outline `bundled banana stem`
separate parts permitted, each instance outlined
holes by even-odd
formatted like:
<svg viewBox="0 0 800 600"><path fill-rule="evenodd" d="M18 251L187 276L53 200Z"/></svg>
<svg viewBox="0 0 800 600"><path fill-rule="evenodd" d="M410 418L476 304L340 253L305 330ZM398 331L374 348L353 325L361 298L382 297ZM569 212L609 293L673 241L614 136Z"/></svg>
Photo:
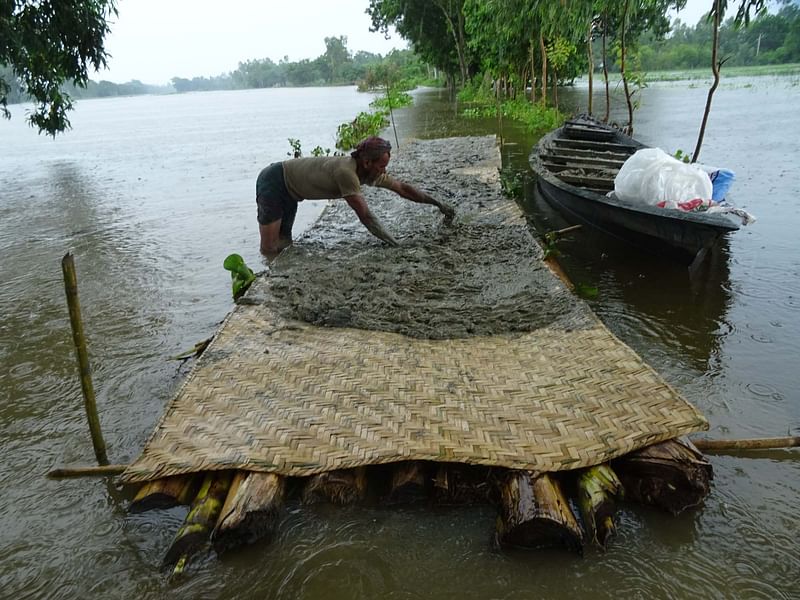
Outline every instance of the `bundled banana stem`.
<svg viewBox="0 0 800 600"><path fill-rule="evenodd" d="M577 479L577 488L578 502L587 538L605 549L609 541L616 531L615 519L616 505L616 500L622 497L623 489L622 484L614 472L608 464L600 464L581 471Z"/></svg>
<svg viewBox="0 0 800 600"><path fill-rule="evenodd" d="M210 472L206 475L183 524L177 533L162 563L164 567L176 566L173 573L177 574L183 571L189 559L208 539L220 514L231 484L233 473L229 471Z"/></svg>
<svg viewBox="0 0 800 600"><path fill-rule="evenodd" d="M137 493L129 508L129 512L138 513L153 509L160 509L169 508L179 505L189 504L196 495L200 480L198 474L189 474L162 478L143 484Z"/></svg>
<svg viewBox="0 0 800 600"><path fill-rule="evenodd" d="M531 548L559 546L582 552L583 534L579 524L571 509L558 481L547 473L539 474L533 472L513 470L499 482L501 505L497 523L496 537L498 544Z"/></svg>
<svg viewBox="0 0 800 600"><path fill-rule="evenodd" d="M712 466L690 442L674 439L646 447L626 455L612 462L615 471L624 487L626 499L654 506L676 515L687 509L701 505L710 491L710 481L713 476Z"/></svg>
<svg viewBox="0 0 800 600"><path fill-rule="evenodd" d="M491 467L475 466L453 463L439 463L433 482L433 499L435 503L450 505L486 503L492 500L493 487L491 481Z"/></svg>
<svg viewBox="0 0 800 600"><path fill-rule="evenodd" d="M242 471L237 471L212 535L212 539L215 550L220 553L245 544L253 543L259 540L272 537L276 530L286 491L286 478L277 474Z"/></svg>
<svg viewBox="0 0 800 600"><path fill-rule="evenodd" d="M389 503L409 503L427 498L429 485L428 465L421 461L408 461L395 464L393 469L390 486L390 490L385 500Z"/></svg>
<svg viewBox="0 0 800 600"><path fill-rule="evenodd" d="M351 504L364 499L367 491L367 484L366 471L364 467L360 467L353 469L342 469L320 473L309 478L303 491L302 498L303 503L310 504L325 502L339 505Z"/></svg>

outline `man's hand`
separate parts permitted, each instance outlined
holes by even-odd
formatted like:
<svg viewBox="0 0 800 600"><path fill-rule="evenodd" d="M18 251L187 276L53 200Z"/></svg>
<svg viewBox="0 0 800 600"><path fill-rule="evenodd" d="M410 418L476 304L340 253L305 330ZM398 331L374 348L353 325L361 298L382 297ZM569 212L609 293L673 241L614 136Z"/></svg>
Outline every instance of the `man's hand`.
<svg viewBox="0 0 800 600"><path fill-rule="evenodd" d="M452 222L455 216L455 210L453 206L449 204L439 201L437 205L440 210L445 217L445 222L448 223Z"/></svg>
<svg viewBox="0 0 800 600"><path fill-rule="evenodd" d="M369 232L386 243L392 246L400 246L397 241L383 226L377 218L369 209L364 198L360 195L352 195L344 197L349 206L355 211L359 219Z"/></svg>

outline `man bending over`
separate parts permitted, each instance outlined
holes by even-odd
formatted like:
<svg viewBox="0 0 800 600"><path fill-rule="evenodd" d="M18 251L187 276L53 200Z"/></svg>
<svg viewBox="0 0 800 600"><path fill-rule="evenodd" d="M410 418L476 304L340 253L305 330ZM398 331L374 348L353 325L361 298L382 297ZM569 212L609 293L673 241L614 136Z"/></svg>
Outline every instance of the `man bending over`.
<svg viewBox="0 0 800 600"><path fill-rule="evenodd" d="M373 136L361 141L349 157L342 156L297 158L271 164L262 170L257 178L256 191L261 252L271 259L292 243L292 229L297 210L297 203L305 199L334 199L343 198L355 212L363 225L375 236L393 246L399 245L392 235L386 231L369 208L361 191L362 184L386 188L411 201L437 206L447 219L452 219L455 213L453 207L408 184L395 179L385 173L391 156L391 145L387 140Z"/></svg>

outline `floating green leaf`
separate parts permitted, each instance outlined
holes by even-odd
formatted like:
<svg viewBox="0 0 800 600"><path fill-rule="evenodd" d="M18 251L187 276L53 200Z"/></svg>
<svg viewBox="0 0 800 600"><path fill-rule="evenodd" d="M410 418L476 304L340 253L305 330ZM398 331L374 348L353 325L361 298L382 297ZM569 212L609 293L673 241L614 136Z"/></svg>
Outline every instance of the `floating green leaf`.
<svg viewBox="0 0 800 600"><path fill-rule="evenodd" d="M588 299L594 299L598 297L599 291L598 287L593 285L581 283L577 283L575 287L577 293L580 297Z"/></svg>
<svg viewBox="0 0 800 600"><path fill-rule="evenodd" d="M243 258L239 255L234 253L228 256L224 261L223 265L225 269L231 272L232 282L232 289L233 299L236 300L244 294L256 277L254 273L245 263Z"/></svg>

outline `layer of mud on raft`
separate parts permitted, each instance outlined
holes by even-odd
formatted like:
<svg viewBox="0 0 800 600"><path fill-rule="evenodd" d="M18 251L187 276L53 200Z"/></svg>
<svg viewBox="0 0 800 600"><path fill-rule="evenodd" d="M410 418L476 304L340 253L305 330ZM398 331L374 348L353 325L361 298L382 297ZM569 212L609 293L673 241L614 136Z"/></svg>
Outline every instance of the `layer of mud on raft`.
<svg viewBox="0 0 800 600"><path fill-rule="evenodd" d="M367 234L344 203L331 203L316 227L281 255L229 315L172 400L140 456L123 474L123 482L140 485L131 512L188 503L191 508L164 561L181 569L189 555L210 539L219 551L273 535L285 502L460 504L486 502L498 507L496 543L523 547L605 545L613 531L618 500L645 502L675 513L700 504L708 493L712 467L683 436L707 428L705 418L600 322L549 268L516 204L501 195L497 179L499 157L494 138L457 138L413 143L392 156L391 173L443 197L459 211L456 222L448 227L432 207L409 203L381 190L368 192L371 208L402 243L389 249Z"/></svg>

